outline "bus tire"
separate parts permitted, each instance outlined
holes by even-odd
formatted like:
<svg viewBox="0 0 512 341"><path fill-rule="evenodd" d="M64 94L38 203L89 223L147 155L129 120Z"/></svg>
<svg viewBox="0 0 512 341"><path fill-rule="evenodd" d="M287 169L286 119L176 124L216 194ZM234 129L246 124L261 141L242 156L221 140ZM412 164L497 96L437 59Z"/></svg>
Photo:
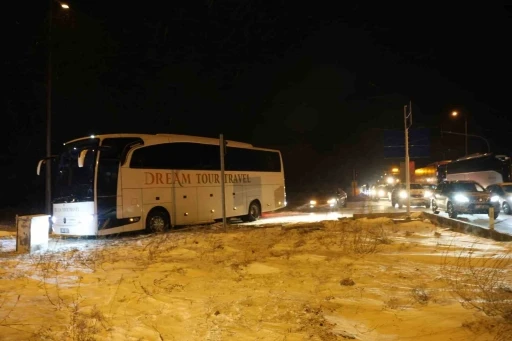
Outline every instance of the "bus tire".
<svg viewBox="0 0 512 341"><path fill-rule="evenodd" d="M170 218L168 213L165 209L155 208L148 213L146 220L146 231L150 233L162 233L168 230L170 226Z"/></svg>
<svg viewBox="0 0 512 341"><path fill-rule="evenodd" d="M246 216L242 217L242 220L246 222L250 222L255 221L259 219L261 215L261 207L258 201L256 200L255 200L251 202L249 206L248 213Z"/></svg>

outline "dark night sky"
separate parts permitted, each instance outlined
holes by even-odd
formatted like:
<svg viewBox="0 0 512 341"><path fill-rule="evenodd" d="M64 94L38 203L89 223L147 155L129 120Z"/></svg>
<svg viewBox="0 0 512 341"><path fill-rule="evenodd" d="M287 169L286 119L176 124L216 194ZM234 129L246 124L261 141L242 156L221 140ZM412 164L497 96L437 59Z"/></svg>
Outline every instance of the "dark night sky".
<svg viewBox="0 0 512 341"><path fill-rule="evenodd" d="M463 122L448 118L453 107L467 113L470 132L490 139L494 150L510 153L508 104L511 54L507 44L511 30L511 11L502 4L405 6L338 4L327 5L284 1L194 1L168 4L135 2L75 0L70 2L71 10L64 13L55 2L52 38L53 64L53 132L54 150L66 140L93 133L130 132L153 133L159 132L191 134L216 137L221 132L228 138L281 149L285 158L285 168L290 186L300 187L317 180L347 184L355 166L363 182L373 173L400 161L384 159L382 135L386 129L403 129L403 105L413 100L414 126L432 128L431 159L418 160L419 165L445 157L458 157L463 151L463 137L446 136L439 138L441 129L463 132ZM45 95L47 2L26 11L22 3L16 4L8 20L10 33L7 38L4 118L1 127L4 148L0 151L6 179L31 178L26 186L41 186L42 180L34 177L35 162L45 153ZM469 143L473 151L484 151L479 140Z"/></svg>

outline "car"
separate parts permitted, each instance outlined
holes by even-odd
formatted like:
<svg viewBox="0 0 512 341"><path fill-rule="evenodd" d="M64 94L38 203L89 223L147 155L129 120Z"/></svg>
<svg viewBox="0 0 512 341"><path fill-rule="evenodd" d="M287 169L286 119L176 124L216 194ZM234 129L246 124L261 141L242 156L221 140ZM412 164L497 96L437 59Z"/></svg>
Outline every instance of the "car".
<svg viewBox="0 0 512 341"><path fill-rule="evenodd" d="M339 188L331 191L331 189L317 190L311 195L307 204L306 205L311 209L330 209L343 207L347 207L347 193Z"/></svg>
<svg viewBox="0 0 512 341"><path fill-rule="evenodd" d="M438 214L442 210L449 214L449 218L456 218L460 214L488 214L490 217L490 207L494 209L493 219L498 218L500 211L500 206L499 197L493 194L478 183L471 180L452 180L450 181L445 181L439 184L433 194L431 201L432 210L434 214Z"/></svg>
<svg viewBox="0 0 512 341"><path fill-rule="evenodd" d="M379 185L374 187L373 187L371 191L370 192L370 196L371 200L375 201L379 201L381 199L389 199L390 197L391 189L389 185Z"/></svg>
<svg viewBox="0 0 512 341"><path fill-rule="evenodd" d="M425 206L426 208L430 208L432 191L427 190L420 184L414 183L410 183L410 206ZM395 186L391 193L391 206L394 207L398 204L399 208L407 204L407 199L406 184L401 183Z"/></svg>
<svg viewBox="0 0 512 341"><path fill-rule="evenodd" d="M512 214L512 209L511 211L512 203L512 182L506 182L504 183L500 183L491 185L487 187L487 190L491 192L491 194L498 196L501 209L502 209L503 213L508 215Z"/></svg>

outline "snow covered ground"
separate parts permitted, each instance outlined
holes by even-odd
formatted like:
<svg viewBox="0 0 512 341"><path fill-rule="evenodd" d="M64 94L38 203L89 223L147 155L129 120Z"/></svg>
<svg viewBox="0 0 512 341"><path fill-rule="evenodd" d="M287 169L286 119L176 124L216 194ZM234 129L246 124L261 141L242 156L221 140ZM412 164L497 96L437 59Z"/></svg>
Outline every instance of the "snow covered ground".
<svg viewBox="0 0 512 341"><path fill-rule="evenodd" d="M397 224L387 218L351 220L335 215L314 215L309 222L283 221L229 226L225 232L219 224L185 229L157 235L136 235L106 239L51 239L49 251L21 255L15 253L14 232L0 232L0 340L358 340L507 340L512 331L510 320L500 317L511 310L512 290L508 244L456 233L437 227L425 220ZM486 279L493 278L495 286L485 286L485 295L477 288ZM464 308L469 291L475 309Z"/></svg>

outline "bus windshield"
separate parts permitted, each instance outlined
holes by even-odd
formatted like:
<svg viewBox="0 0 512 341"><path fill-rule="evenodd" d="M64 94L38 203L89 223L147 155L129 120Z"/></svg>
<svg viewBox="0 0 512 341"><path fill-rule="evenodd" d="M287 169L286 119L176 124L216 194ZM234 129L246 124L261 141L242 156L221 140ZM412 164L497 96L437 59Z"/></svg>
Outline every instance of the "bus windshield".
<svg viewBox="0 0 512 341"><path fill-rule="evenodd" d="M53 192L53 203L71 202L93 201L94 181L95 157L99 143L99 139L87 139L64 145L64 150L59 156L57 161L55 185ZM84 160L83 167L79 167L78 160L80 152L85 149L89 149Z"/></svg>

